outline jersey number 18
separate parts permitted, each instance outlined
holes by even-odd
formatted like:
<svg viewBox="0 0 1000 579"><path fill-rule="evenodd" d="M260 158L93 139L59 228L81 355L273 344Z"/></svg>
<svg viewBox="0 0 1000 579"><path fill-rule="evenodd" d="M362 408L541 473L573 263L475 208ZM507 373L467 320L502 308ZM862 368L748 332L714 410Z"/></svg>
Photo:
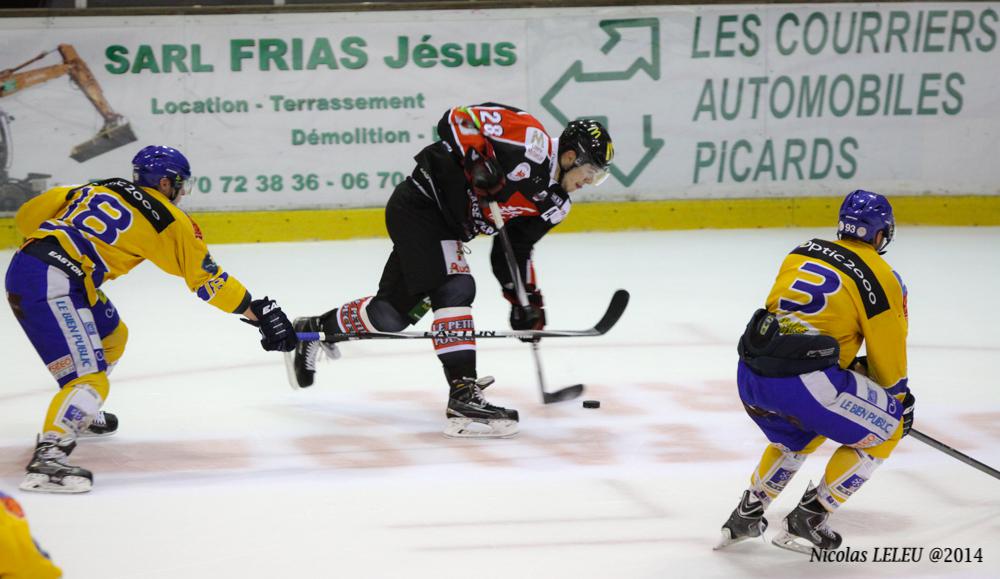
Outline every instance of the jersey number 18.
<svg viewBox="0 0 1000 579"><path fill-rule="evenodd" d="M116 197L106 193L96 192L88 187L80 190L79 196L70 204L65 213L61 216L60 220L70 223L78 230L86 233L109 245L113 245L117 240L121 232L128 230L132 223L133 216L130 210L122 205Z"/></svg>

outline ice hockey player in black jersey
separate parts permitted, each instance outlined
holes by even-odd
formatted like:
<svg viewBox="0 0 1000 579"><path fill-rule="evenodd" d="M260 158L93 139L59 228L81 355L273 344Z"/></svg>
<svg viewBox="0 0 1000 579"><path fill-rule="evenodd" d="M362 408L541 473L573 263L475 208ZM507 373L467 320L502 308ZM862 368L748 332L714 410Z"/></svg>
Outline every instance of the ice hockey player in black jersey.
<svg viewBox="0 0 1000 579"><path fill-rule="evenodd" d="M558 139L552 139L538 120L528 113L509 106L487 103L449 109L437 125L439 140L417 153L414 173L395 188L386 206L386 225L393 245L375 295L350 301L322 315L295 319L298 332L352 333L400 331L419 320L430 307L434 312L432 331L458 332L475 330L471 308L477 289L462 245L477 236L497 234L489 206L491 200L498 203L529 298L529 306L521 307L500 243L495 241L491 255L492 269L511 305L510 324L514 330L542 329L545 325L544 301L530 260L535 243L567 216L571 205L569 194L586 185L597 185L605 179L615 151L608 130L595 120L572 121ZM475 338L434 339L434 349L442 364L450 388L445 435L456 437L510 437L518 432L518 411L489 404L481 391L494 382L492 377L477 377ZM334 343L303 342L285 357L290 381L297 389L312 386L320 350L335 359L340 355Z"/></svg>

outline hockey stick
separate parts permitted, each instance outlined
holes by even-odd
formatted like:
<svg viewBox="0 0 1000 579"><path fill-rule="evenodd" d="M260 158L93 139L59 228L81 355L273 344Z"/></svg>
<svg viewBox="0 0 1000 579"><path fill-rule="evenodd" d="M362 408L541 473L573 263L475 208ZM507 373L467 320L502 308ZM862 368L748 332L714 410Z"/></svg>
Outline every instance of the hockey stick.
<svg viewBox="0 0 1000 579"><path fill-rule="evenodd" d="M989 466L931 437L915 429L911 429L909 435L942 452L970 466L995 478L1000 479L1000 471Z"/></svg>
<svg viewBox="0 0 1000 579"><path fill-rule="evenodd" d="M379 339L442 339L453 338L466 339L470 338L483 339L512 338L519 339L592 337L604 335L616 324L626 309L630 296L626 290L619 289L614 294L603 316L593 327L582 330L528 330L516 331L482 330L470 332L425 331L389 332L345 333L303 332L296 333L299 340L333 342Z"/></svg>
<svg viewBox="0 0 1000 579"><path fill-rule="evenodd" d="M513 248L508 235L499 205L495 200L490 200L489 205L493 221L497 228L506 262L511 274L519 304L523 308L530 308L529 301L524 284L517 266ZM583 392L584 384L576 384L551 392L547 391L538 347L538 340L534 338L531 342L531 349L535 364L539 388L543 403L548 404L569 400L579 397Z"/></svg>

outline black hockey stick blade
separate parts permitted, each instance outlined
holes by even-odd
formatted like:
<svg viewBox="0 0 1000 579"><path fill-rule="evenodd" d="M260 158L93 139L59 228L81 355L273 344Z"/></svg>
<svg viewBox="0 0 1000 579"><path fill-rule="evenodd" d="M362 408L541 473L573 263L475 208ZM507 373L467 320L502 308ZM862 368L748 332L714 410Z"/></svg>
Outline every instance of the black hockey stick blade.
<svg viewBox="0 0 1000 579"><path fill-rule="evenodd" d="M584 388L584 384L576 384L561 389L554 392L543 392L543 404L549 404L571 400L577 398L582 395Z"/></svg>
<svg viewBox="0 0 1000 579"><path fill-rule="evenodd" d="M616 324L623 314L629 302L630 296L629 291L621 289L615 291L604 315L593 328L600 336L606 333Z"/></svg>
<svg viewBox="0 0 1000 579"><path fill-rule="evenodd" d="M1000 471L989 466L915 429L911 429L909 435L918 440L964 463L995 478L1000 479Z"/></svg>

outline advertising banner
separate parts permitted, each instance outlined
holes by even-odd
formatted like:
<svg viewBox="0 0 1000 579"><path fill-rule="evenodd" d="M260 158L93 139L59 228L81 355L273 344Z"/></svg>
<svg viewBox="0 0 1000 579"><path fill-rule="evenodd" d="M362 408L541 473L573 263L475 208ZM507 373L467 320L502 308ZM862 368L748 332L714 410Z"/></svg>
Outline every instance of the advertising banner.
<svg viewBox="0 0 1000 579"><path fill-rule="evenodd" d="M0 209L11 210L41 187L129 174L131 156L144 144L167 144L181 149L191 160L196 179L185 208L193 210L241 210L380 206L413 168L412 156L435 139L435 125L449 107L491 101L521 107L539 118L554 137L572 119L592 115L605 121L617 145L612 178L599 188L584 188L576 200L613 200L834 195L859 186L889 194L1000 195L1000 3L671 6L625 8L116 17L0 19Z"/></svg>

